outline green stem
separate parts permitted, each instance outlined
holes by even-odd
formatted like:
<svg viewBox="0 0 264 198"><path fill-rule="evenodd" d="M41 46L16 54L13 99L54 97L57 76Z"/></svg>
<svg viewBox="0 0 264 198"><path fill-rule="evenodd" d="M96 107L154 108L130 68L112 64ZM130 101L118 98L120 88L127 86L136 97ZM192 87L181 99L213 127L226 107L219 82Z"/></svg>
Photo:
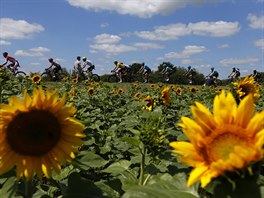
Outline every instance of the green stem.
<svg viewBox="0 0 264 198"><path fill-rule="evenodd" d="M25 190L24 194L24 198L32 198L33 194L33 188L32 179L28 180L24 177Z"/></svg>
<svg viewBox="0 0 264 198"><path fill-rule="evenodd" d="M140 167L140 174L139 181L139 185L143 185L144 183L144 176L145 172L144 174L145 168L145 161L146 149L144 145L142 146L141 155L142 155Z"/></svg>

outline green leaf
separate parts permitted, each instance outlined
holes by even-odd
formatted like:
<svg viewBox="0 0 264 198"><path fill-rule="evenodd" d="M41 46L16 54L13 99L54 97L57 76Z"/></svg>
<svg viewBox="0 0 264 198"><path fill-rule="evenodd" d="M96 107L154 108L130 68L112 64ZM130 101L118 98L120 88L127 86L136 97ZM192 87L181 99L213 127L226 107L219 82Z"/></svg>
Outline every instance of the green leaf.
<svg viewBox="0 0 264 198"><path fill-rule="evenodd" d="M164 189L160 188L157 186L133 186L124 194L122 198L197 198L199 197L194 195L187 192L180 191L173 189Z"/></svg>
<svg viewBox="0 0 264 198"><path fill-rule="evenodd" d="M94 168L98 168L103 166L107 164L108 162L109 161L105 160L100 156L92 152L88 151L82 151L79 156L81 156L81 158L77 160L76 161L78 166L83 169L86 170L87 170L91 167Z"/></svg>
<svg viewBox="0 0 264 198"><path fill-rule="evenodd" d="M9 177L4 183L1 189L0 188L0 193L1 197L11 197L15 194L16 188L15 186L16 182L16 178L14 177Z"/></svg>
<svg viewBox="0 0 264 198"><path fill-rule="evenodd" d="M109 166L105 169L104 168L103 172L110 173L114 175L120 174L121 173L128 169L131 164L131 162L127 160L121 160L119 161L114 163Z"/></svg>
<svg viewBox="0 0 264 198"><path fill-rule="evenodd" d="M89 198L101 198L105 197L102 192L101 189L96 186L92 181L82 178L79 174L75 172L70 175L68 179L68 188L66 192L63 196L63 198Z"/></svg>

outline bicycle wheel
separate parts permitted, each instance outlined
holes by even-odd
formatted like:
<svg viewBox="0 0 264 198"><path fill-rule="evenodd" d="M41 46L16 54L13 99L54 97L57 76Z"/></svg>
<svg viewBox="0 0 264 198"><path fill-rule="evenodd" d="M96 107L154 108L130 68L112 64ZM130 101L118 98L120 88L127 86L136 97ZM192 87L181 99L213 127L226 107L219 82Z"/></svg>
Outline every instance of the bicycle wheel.
<svg viewBox="0 0 264 198"><path fill-rule="evenodd" d="M108 78L108 82L112 83L117 82L118 82L118 79L116 75L110 75Z"/></svg>
<svg viewBox="0 0 264 198"><path fill-rule="evenodd" d="M45 80L52 81L53 80L51 75L47 72L43 72L41 75L41 77Z"/></svg>
<svg viewBox="0 0 264 198"><path fill-rule="evenodd" d="M62 80L67 78L68 76L69 75L63 72L61 72L57 74L58 80Z"/></svg>
<svg viewBox="0 0 264 198"><path fill-rule="evenodd" d="M99 82L100 80L100 76L96 74L92 74L92 76L90 78L91 81L95 82Z"/></svg>
<svg viewBox="0 0 264 198"><path fill-rule="evenodd" d="M16 77L21 77L25 78L26 77L26 73L22 71L17 71L15 74Z"/></svg>

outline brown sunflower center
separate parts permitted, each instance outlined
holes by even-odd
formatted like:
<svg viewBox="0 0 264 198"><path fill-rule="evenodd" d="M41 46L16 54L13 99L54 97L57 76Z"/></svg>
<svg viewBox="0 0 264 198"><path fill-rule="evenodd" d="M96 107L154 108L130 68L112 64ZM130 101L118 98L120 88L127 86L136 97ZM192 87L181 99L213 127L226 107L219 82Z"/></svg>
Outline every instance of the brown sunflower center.
<svg viewBox="0 0 264 198"><path fill-rule="evenodd" d="M36 82L40 81L40 77L38 76L37 76L33 78L33 81Z"/></svg>
<svg viewBox="0 0 264 198"><path fill-rule="evenodd" d="M56 145L60 138L61 132L61 128L60 124L58 120L51 112L43 110L31 110L33 111L19 113L9 124L7 127L7 140L11 148L16 152L23 155L40 156L47 153L49 151Z"/></svg>
<svg viewBox="0 0 264 198"><path fill-rule="evenodd" d="M216 161L220 159L224 160L224 161L228 159L230 154L233 152L234 152L236 146L240 146L243 147L248 145L247 139L245 138L232 133L227 132L216 137L208 146L208 155L210 156L211 160Z"/></svg>

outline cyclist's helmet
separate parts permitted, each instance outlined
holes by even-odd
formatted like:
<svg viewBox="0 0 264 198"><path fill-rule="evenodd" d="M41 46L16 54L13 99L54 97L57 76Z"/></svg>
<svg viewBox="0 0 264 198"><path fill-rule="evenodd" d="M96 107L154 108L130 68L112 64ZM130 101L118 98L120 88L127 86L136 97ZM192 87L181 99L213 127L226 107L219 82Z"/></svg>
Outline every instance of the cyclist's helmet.
<svg viewBox="0 0 264 198"><path fill-rule="evenodd" d="M3 52L3 56L5 57L9 55L8 54L7 52Z"/></svg>
<svg viewBox="0 0 264 198"><path fill-rule="evenodd" d="M145 63L143 61L142 66L145 66Z"/></svg>
<svg viewBox="0 0 264 198"><path fill-rule="evenodd" d="M82 58L79 56L77 56L77 60L80 60Z"/></svg>
<svg viewBox="0 0 264 198"><path fill-rule="evenodd" d="M213 72L214 71L214 67L211 67L211 71Z"/></svg>
<svg viewBox="0 0 264 198"><path fill-rule="evenodd" d="M234 67L231 69L234 71L237 69Z"/></svg>
<svg viewBox="0 0 264 198"><path fill-rule="evenodd" d="M86 61L87 58L86 57L82 57L82 60L85 61Z"/></svg>
<svg viewBox="0 0 264 198"><path fill-rule="evenodd" d="M53 62L53 58L49 58L48 60L49 62Z"/></svg>
<svg viewBox="0 0 264 198"><path fill-rule="evenodd" d="M191 66L186 67L188 68L189 71L191 68Z"/></svg>
<svg viewBox="0 0 264 198"><path fill-rule="evenodd" d="M114 61L115 66L118 62L119 61Z"/></svg>

